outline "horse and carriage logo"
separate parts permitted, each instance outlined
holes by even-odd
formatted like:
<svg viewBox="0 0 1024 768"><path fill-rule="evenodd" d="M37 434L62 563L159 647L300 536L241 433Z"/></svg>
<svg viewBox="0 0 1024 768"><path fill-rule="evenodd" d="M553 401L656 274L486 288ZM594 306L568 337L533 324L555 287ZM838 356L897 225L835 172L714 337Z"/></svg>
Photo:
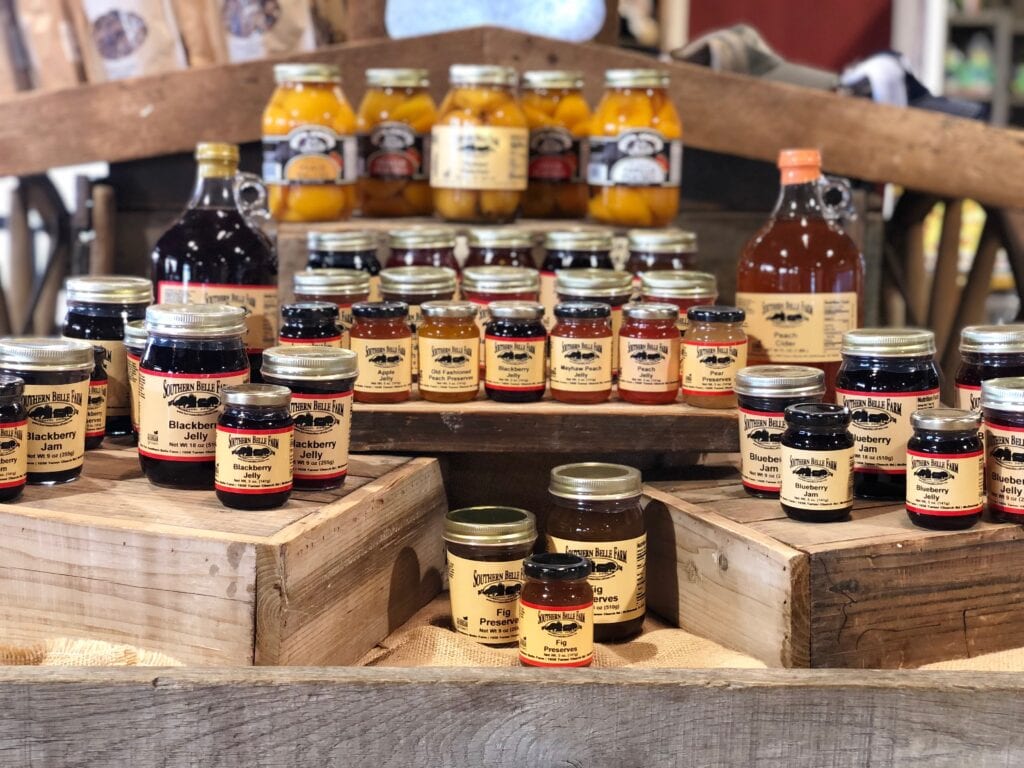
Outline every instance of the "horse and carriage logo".
<svg viewBox="0 0 1024 768"><path fill-rule="evenodd" d="M189 390L176 392L168 401L168 405L172 408L187 416L203 416L217 412L221 404L221 400L219 394L215 392Z"/></svg>
<svg viewBox="0 0 1024 768"><path fill-rule="evenodd" d="M478 589L477 593L486 599L487 601L499 604L513 602L518 598L522 588L522 584L517 581L498 581L486 584Z"/></svg>
<svg viewBox="0 0 1024 768"><path fill-rule="evenodd" d="M759 447L764 448L775 448L780 445L783 433L783 430L770 429L766 427L758 427L747 431L746 438Z"/></svg>

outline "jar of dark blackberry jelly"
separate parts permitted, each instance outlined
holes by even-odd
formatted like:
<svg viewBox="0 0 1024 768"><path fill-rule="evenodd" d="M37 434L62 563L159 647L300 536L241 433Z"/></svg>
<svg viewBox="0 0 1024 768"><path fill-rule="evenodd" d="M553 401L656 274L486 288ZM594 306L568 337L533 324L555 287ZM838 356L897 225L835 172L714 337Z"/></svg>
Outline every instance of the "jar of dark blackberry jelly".
<svg viewBox="0 0 1024 768"><path fill-rule="evenodd" d="M961 361L955 376L956 404L958 408L980 410L981 384L987 379L1024 376L1024 323L1003 325L983 325L966 327L962 330L959 349Z"/></svg>
<svg viewBox="0 0 1024 768"><path fill-rule="evenodd" d="M94 346L94 367L90 375L87 410L85 449L90 450L98 448L102 445L106 433L105 429L109 384L106 368L107 353L105 348L101 346Z"/></svg>
<svg viewBox="0 0 1024 768"><path fill-rule="evenodd" d="M21 495L27 480L27 418L24 403L24 381L17 376L0 375L0 502L12 501Z"/></svg>
<svg viewBox="0 0 1024 768"><path fill-rule="evenodd" d="M791 518L807 522L832 522L844 520L849 516L853 505L853 481L854 439L849 430L851 415L845 406L826 403L802 403L787 407L784 412L787 427L781 438L781 475L779 496L782 509Z"/></svg>
<svg viewBox="0 0 1024 768"><path fill-rule="evenodd" d="M131 434L131 411L126 351L123 341L125 323L144 319L147 306L153 302L152 282L145 278L126 276L86 276L70 278L65 283L67 311L62 333L64 337L89 341L94 346L103 347L105 356L104 367L107 381L105 433L110 436L122 436Z"/></svg>
<svg viewBox="0 0 1024 768"><path fill-rule="evenodd" d="M524 301L496 301L489 304L490 319L485 328L484 343L484 388L488 397L498 402L536 402L543 398L546 385L546 349L547 333L543 324L544 306L538 302Z"/></svg>
<svg viewBox="0 0 1024 768"><path fill-rule="evenodd" d="M336 304L325 302L300 302L282 306L282 323L279 339L281 345L296 345L342 347L343 334L339 322L339 309Z"/></svg>
<svg viewBox="0 0 1024 768"><path fill-rule="evenodd" d="M971 527L980 520L984 504L984 453L979 432L981 417L980 412L962 409L933 408L912 413L911 421L914 432L907 446L907 489L905 505L910 520L920 527L943 530L961 530Z"/></svg>
<svg viewBox="0 0 1024 768"><path fill-rule="evenodd" d="M134 437L138 437L139 412L138 383L140 362L146 346L147 336L144 319L126 323L124 329L124 343L127 368L127 378L129 389L131 431Z"/></svg>
<svg viewBox="0 0 1024 768"><path fill-rule="evenodd" d="M346 269L366 272L370 277L370 287L369 300L377 302L380 298L379 274L382 268L377 255L378 249L377 238L373 232L356 230L342 231L319 231L313 230L307 234L307 268L312 269Z"/></svg>
<svg viewBox="0 0 1024 768"><path fill-rule="evenodd" d="M1024 377L1007 377L982 381L981 402L983 417L984 448L986 453L985 472L985 484L989 513L994 521L1024 524Z"/></svg>
<svg viewBox="0 0 1024 768"><path fill-rule="evenodd" d="M910 418L915 411L937 407L939 403L940 372L936 362L934 332L922 329L877 328L846 331L841 347L842 361L835 383L837 403L848 405L852 419L850 428L856 442L855 467L855 492L858 497L904 501L906 491L906 445L912 434Z"/></svg>

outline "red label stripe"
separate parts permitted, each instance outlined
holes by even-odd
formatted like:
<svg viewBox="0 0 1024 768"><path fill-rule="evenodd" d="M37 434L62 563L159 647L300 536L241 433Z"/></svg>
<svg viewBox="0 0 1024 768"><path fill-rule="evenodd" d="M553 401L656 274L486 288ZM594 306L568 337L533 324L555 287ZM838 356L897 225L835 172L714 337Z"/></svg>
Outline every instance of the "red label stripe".
<svg viewBox="0 0 1024 768"><path fill-rule="evenodd" d="M27 419L15 422L0 423L0 429L7 428L14 428L24 426L27 424Z"/></svg>
<svg viewBox="0 0 1024 768"><path fill-rule="evenodd" d="M969 453L957 454L947 454L925 453L908 449L907 455L923 458L948 459L959 459L974 458L983 456L983 451L978 451Z"/></svg>
<svg viewBox="0 0 1024 768"><path fill-rule="evenodd" d="M857 473L868 474L884 474L895 475L906 474L906 468L886 468L870 466L869 465L861 466L855 465L854 471Z"/></svg>
<svg viewBox="0 0 1024 768"><path fill-rule="evenodd" d="M956 384L956 389L960 389L974 391L978 391L982 390L980 385Z"/></svg>
<svg viewBox="0 0 1024 768"><path fill-rule="evenodd" d="M896 398L911 397L918 397L926 395L934 395L939 393L939 388L927 390L908 392L867 392L839 389L837 387L836 392L845 395L857 397Z"/></svg>
<svg viewBox="0 0 1024 768"><path fill-rule="evenodd" d="M983 426L999 431L1016 432L1024 432L1024 427L1003 426L994 424L988 421L984 421Z"/></svg>
<svg viewBox="0 0 1024 768"><path fill-rule="evenodd" d="M485 387L501 391L525 392L532 391L542 391L545 389L545 385L529 386L512 386L496 384L485 380Z"/></svg>
<svg viewBox="0 0 1024 768"><path fill-rule="evenodd" d="M778 486L768 486L760 485L743 480L742 483L745 487L760 491L780 493L781 488Z"/></svg>
<svg viewBox="0 0 1024 768"><path fill-rule="evenodd" d="M592 655L582 660L571 662L547 662L537 661L520 655L520 660L524 663L531 666L546 667L579 667L586 666L592 663L593 659Z"/></svg>
<svg viewBox="0 0 1024 768"><path fill-rule="evenodd" d="M198 456L176 456L154 452L143 448L141 446L137 449L140 454L149 458L168 461L185 462L213 462L216 458L214 454Z"/></svg>
<svg viewBox="0 0 1024 768"><path fill-rule="evenodd" d="M347 476L347 469L332 473L314 474L293 473L293 479L298 480L329 480Z"/></svg>
<svg viewBox="0 0 1024 768"><path fill-rule="evenodd" d="M525 607L548 612L565 612L585 610L593 607L593 602L583 604L568 606L554 606L538 605L521 599L521 604Z"/></svg>
<svg viewBox="0 0 1024 768"><path fill-rule="evenodd" d="M93 432L86 432L86 437L92 438L93 437L101 437L105 436L105 428L101 430Z"/></svg>
<svg viewBox="0 0 1024 768"><path fill-rule="evenodd" d="M108 386L108 379L103 379L101 380L91 380L89 386L93 387Z"/></svg>
<svg viewBox="0 0 1024 768"><path fill-rule="evenodd" d="M229 427L225 426L217 425L216 430L224 433L248 435L263 435L291 433L293 430L293 426L269 429L242 429Z"/></svg>
<svg viewBox="0 0 1024 768"><path fill-rule="evenodd" d="M526 337L506 337L487 334L485 337L486 340L491 340L499 342L506 342L529 343L539 345L546 343L546 336Z"/></svg>
<svg viewBox="0 0 1024 768"><path fill-rule="evenodd" d="M23 476L21 479L10 481L4 482L0 482L0 488L10 488L25 485L27 481L27 476Z"/></svg>
<svg viewBox="0 0 1024 768"><path fill-rule="evenodd" d="M979 513L983 510L983 505L979 505L975 508L967 510L940 510L920 508L907 503L905 506L907 510L920 514L945 517L965 516Z"/></svg>
<svg viewBox="0 0 1024 768"><path fill-rule="evenodd" d="M330 400L347 398L352 396L352 390L340 393L308 394L304 394L292 393L292 400Z"/></svg>
<svg viewBox="0 0 1024 768"><path fill-rule="evenodd" d="M998 511L1020 516L1024 516L1024 508L1016 508L998 504L990 500L988 502L989 507Z"/></svg>
<svg viewBox="0 0 1024 768"><path fill-rule="evenodd" d="M253 489L242 489L223 485L219 483L215 483L216 490L233 493L248 495L262 495L287 491L292 489L292 483L288 483L284 485L269 488Z"/></svg>

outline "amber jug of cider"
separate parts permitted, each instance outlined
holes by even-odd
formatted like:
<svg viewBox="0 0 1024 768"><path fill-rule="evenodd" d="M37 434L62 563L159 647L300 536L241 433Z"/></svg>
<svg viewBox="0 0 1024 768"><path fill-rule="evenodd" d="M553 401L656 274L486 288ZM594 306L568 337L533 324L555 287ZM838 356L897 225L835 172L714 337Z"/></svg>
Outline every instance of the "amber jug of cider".
<svg viewBox="0 0 1024 768"><path fill-rule="evenodd" d="M736 304L746 312L746 330L750 340L748 364L789 363L814 366L825 371L826 400L834 400L835 380L841 361L840 351L844 332L862 325L863 258L857 246L830 214L822 200L821 153L812 149L791 149L780 152L781 193L771 218L743 249L738 266Z"/></svg>

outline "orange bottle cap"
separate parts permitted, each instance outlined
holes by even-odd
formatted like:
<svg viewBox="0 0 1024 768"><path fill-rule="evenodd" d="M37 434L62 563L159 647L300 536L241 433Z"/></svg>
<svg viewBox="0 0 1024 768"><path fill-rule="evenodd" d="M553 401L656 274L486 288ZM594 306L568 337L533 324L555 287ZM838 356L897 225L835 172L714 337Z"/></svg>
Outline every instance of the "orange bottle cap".
<svg viewBox="0 0 1024 768"><path fill-rule="evenodd" d="M780 151L778 159L778 166L781 172L783 184L805 183L820 177L821 161L821 155L818 149L802 149L785 149Z"/></svg>

